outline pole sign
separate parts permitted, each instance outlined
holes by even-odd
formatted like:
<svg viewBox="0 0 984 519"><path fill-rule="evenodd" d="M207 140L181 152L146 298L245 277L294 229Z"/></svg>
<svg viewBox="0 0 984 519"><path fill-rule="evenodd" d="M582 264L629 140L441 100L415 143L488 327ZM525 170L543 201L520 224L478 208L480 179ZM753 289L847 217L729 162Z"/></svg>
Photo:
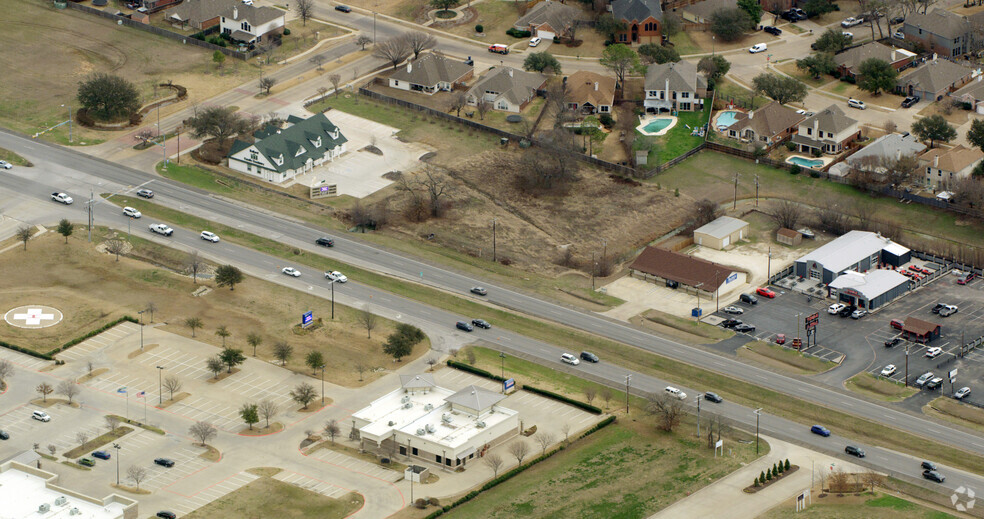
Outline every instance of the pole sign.
<svg viewBox="0 0 984 519"><path fill-rule="evenodd" d="M507 392L515 386L515 380L512 378L510 378L504 381L503 382L503 392Z"/></svg>
<svg viewBox="0 0 984 519"><path fill-rule="evenodd" d="M806 317L805 320L805 325L807 330L811 330L817 326L819 319L819 312L813 314Z"/></svg>
<svg viewBox="0 0 984 519"><path fill-rule="evenodd" d="M957 376L958 369L954 367L954 369L950 371L948 375L949 381L952 384L955 380Z"/></svg>
<svg viewBox="0 0 984 519"><path fill-rule="evenodd" d="M302 314L302 327L306 327L313 323L313 312L309 311Z"/></svg>

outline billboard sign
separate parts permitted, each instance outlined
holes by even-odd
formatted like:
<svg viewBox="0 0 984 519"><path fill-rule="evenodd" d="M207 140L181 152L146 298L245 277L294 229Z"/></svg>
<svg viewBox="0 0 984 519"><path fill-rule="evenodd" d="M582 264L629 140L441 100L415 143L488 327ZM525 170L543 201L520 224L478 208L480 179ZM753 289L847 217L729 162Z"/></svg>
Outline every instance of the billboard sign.
<svg viewBox="0 0 984 519"><path fill-rule="evenodd" d="M805 325L807 330L811 330L817 326L819 319L819 312L813 314L806 317L805 320Z"/></svg>
<svg viewBox="0 0 984 519"><path fill-rule="evenodd" d="M948 375L949 381L952 384L955 380L957 376L958 369L954 367L954 369L950 371Z"/></svg>

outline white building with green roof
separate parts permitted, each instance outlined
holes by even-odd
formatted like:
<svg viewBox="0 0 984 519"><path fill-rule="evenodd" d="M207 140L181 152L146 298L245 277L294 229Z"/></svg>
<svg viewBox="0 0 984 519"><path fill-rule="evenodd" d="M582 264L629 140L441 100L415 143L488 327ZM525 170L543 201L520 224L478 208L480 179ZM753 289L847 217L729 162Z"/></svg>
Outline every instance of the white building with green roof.
<svg viewBox="0 0 984 519"><path fill-rule="evenodd" d="M236 139L228 155L228 164L231 169L269 181L278 183L290 180L338 157L345 152L346 137L342 135L338 127L331 123L322 112L306 119L290 115L284 126L269 125L253 133L255 141L251 143Z"/></svg>

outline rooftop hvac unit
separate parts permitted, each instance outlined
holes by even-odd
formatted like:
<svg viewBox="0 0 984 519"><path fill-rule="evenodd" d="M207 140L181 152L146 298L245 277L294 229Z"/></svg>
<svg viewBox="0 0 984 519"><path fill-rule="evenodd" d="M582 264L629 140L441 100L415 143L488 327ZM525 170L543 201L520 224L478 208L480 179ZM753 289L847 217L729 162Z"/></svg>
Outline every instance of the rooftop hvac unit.
<svg viewBox="0 0 984 519"><path fill-rule="evenodd" d="M446 413L442 414L442 421L446 423L451 423L452 419L452 417L449 413Z"/></svg>
<svg viewBox="0 0 984 519"><path fill-rule="evenodd" d="M405 409L409 409L413 407L413 404L410 402L408 402L403 405L404 410Z"/></svg>
<svg viewBox="0 0 984 519"><path fill-rule="evenodd" d="M46 513L50 511L50 505L47 503L42 503L39 507L38 512L41 513Z"/></svg>
<svg viewBox="0 0 984 519"><path fill-rule="evenodd" d="M67 503L67 498L64 496L60 496L54 500L54 505L59 506L63 505Z"/></svg>
<svg viewBox="0 0 984 519"><path fill-rule="evenodd" d="M425 405L424 409L425 411L429 411L433 409L434 405L429 403Z"/></svg>
<svg viewBox="0 0 984 519"><path fill-rule="evenodd" d="M405 396L401 399L401 403L407 403L410 401L410 397L409 396Z"/></svg>
<svg viewBox="0 0 984 519"><path fill-rule="evenodd" d="M476 428L484 428L486 427L486 423L484 421L480 421L476 423Z"/></svg>
<svg viewBox="0 0 984 519"><path fill-rule="evenodd" d="M81 515L81 513L79 509L77 508L72 508L70 511L70 515L72 516L77 515Z"/></svg>
<svg viewBox="0 0 984 519"><path fill-rule="evenodd" d="M435 426L431 424L427 424L425 428L428 433L432 433L436 432L436 428Z"/></svg>
<svg viewBox="0 0 984 519"><path fill-rule="evenodd" d="M396 425L396 422L391 420L391 421L388 422L388 426L392 426Z"/></svg>
<svg viewBox="0 0 984 519"><path fill-rule="evenodd" d="M424 428L419 428L418 430L417 428L416 435L419 436L423 436L427 433L426 432Z"/></svg>

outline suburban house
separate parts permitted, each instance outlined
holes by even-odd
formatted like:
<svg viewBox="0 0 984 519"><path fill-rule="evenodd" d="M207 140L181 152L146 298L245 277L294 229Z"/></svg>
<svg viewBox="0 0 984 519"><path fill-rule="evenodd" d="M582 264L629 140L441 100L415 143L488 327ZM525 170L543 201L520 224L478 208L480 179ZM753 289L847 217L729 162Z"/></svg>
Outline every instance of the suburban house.
<svg viewBox="0 0 984 519"><path fill-rule="evenodd" d="M165 14L165 20L175 25L200 31L219 26L221 13L235 6L244 4L237 0L185 0L180 4L167 10Z"/></svg>
<svg viewBox="0 0 984 519"><path fill-rule="evenodd" d="M408 63L391 74L389 78L389 87L431 95L439 91L452 91L457 84L460 88L473 77L473 66L460 61L450 59L439 53L428 53Z"/></svg>
<svg viewBox="0 0 984 519"><path fill-rule="evenodd" d="M838 73L842 76L854 77L856 73L856 68L864 61L872 58L879 59L888 63L897 71L901 71L912 63L916 55L906 50L888 46L877 42L870 42L865 44L849 49L834 56Z"/></svg>
<svg viewBox="0 0 984 519"><path fill-rule="evenodd" d="M646 92L644 105L647 112L674 111L698 111L703 109L703 99L707 94L707 83L703 75L699 74L694 63L687 61L681 61L649 65L645 77L645 88Z"/></svg>
<svg viewBox="0 0 984 519"><path fill-rule="evenodd" d="M798 151L808 153L824 153L836 155L845 150L848 145L860 136L857 120L849 117L836 105L832 105L800 123L796 135L792 136L792 141L797 147Z"/></svg>
<svg viewBox="0 0 984 519"><path fill-rule="evenodd" d="M725 130L727 137L747 142L760 143L769 146L777 144L796 132L800 123L805 119L804 115L798 113L793 109L773 101L759 109L749 113L739 112L734 123Z"/></svg>
<svg viewBox="0 0 984 519"><path fill-rule="evenodd" d="M948 95L956 100L970 105L970 109L979 114L984 114L984 80L984 75L977 75L976 78L957 90Z"/></svg>
<svg viewBox="0 0 984 519"><path fill-rule="evenodd" d="M984 159L984 152L976 148L968 148L959 144L950 149L938 148L931 149L919 157L925 181L925 186L935 190L951 190L952 186L959 180L970 176L975 166Z"/></svg>
<svg viewBox="0 0 984 519"><path fill-rule="evenodd" d="M204 30L218 26L221 33L226 34L233 40L247 43L262 42L282 36L285 23L285 11L268 7L255 7L232 0L188 0L167 11L165 19L174 24L200 30Z"/></svg>
<svg viewBox="0 0 984 519"><path fill-rule="evenodd" d="M853 154L844 161L833 165L828 171L829 176L844 177L853 169L858 169L875 172L878 176L884 175L885 169L882 165L883 160L896 160L903 156L910 155L917 156L925 150L927 146L919 141L914 135L893 133L880 137Z"/></svg>
<svg viewBox="0 0 984 519"><path fill-rule="evenodd" d="M680 17L686 22L701 24L709 24L712 16L715 11L726 8L735 8L735 0L702 0L683 7L679 10Z"/></svg>
<svg viewBox="0 0 984 519"><path fill-rule="evenodd" d="M921 45L925 51L948 57L956 57L976 50L973 35L974 30L970 21L965 17L944 9L937 8L927 14L911 13L905 19L902 30L906 41Z"/></svg>
<svg viewBox="0 0 984 519"><path fill-rule="evenodd" d="M577 71L566 78L566 92L568 100L568 109L586 114L605 113L611 114L617 83L615 78L588 71Z"/></svg>
<svg viewBox="0 0 984 519"><path fill-rule="evenodd" d="M255 141L251 143L236 139L228 155L228 164L231 169L272 182L281 182L289 180L341 155L345 150L346 139L340 132L339 128L330 122L322 112L306 119L290 115L283 126L269 125L253 133Z"/></svg>
<svg viewBox="0 0 984 519"><path fill-rule="evenodd" d="M943 96L958 89L968 83L974 77L980 74L979 70L975 70L952 62L945 59L935 59L903 76L899 77L897 81L896 92L909 96L915 95L927 100L941 100Z"/></svg>
<svg viewBox="0 0 984 519"><path fill-rule="evenodd" d="M466 101L469 105L477 105L481 99L492 103L493 109L498 110L518 113L533 99L546 83L547 77L540 73L527 72L509 67L493 67L491 71L480 78L468 91Z"/></svg>
<svg viewBox="0 0 984 519"><path fill-rule="evenodd" d="M565 36L581 15L581 10L576 7L551 0L544 0L534 6L523 16L516 21L514 25L518 30L530 31L533 36L537 36L543 39L550 39Z"/></svg>
<svg viewBox="0 0 984 519"><path fill-rule="evenodd" d="M613 17L617 20L625 23L626 29L618 32L616 36L616 42L625 44L646 43L653 43L660 44L662 40L662 34L663 12L660 0L612 0L611 7Z"/></svg>

